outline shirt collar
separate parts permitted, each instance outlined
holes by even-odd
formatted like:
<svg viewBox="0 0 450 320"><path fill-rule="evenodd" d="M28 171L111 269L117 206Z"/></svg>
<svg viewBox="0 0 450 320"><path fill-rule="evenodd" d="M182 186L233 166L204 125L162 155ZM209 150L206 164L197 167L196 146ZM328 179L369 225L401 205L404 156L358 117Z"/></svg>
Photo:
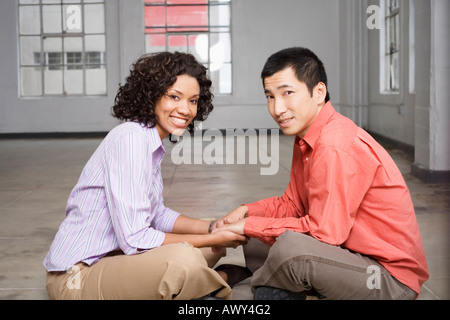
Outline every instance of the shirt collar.
<svg viewBox="0 0 450 320"><path fill-rule="evenodd" d="M156 126L149 128L149 130L151 133L152 137L155 142L155 149L161 149L162 152L165 153L165 148L163 143L159 135L159 133Z"/></svg>
<svg viewBox="0 0 450 320"><path fill-rule="evenodd" d="M322 108L316 118L311 125L303 139L300 139L297 135L296 142L300 143L301 140L305 141L313 149L319 137L321 131L331 117L335 112L335 110L329 100Z"/></svg>
<svg viewBox="0 0 450 320"><path fill-rule="evenodd" d="M140 123L141 127L146 131L147 131L151 139L151 149L152 153L160 149L163 155L165 154L165 148L163 143L160 137L156 126L151 127L150 125L146 125L142 123Z"/></svg>

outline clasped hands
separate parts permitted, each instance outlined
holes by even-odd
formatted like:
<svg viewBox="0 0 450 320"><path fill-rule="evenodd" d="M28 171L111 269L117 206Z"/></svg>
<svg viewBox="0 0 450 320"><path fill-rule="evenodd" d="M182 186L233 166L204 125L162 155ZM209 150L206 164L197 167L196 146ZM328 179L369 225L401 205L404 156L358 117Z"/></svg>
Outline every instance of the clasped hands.
<svg viewBox="0 0 450 320"><path fill-rule="evenodd" d="M241 240L236 242L237 246L232 246L236 248L238 245L242 245L247 243L248 239L244 232L244 227L248 210L247 206L240 206L222 218L218 219L214 225L212 229L212 234L226 231L231 232L239 236L240 239L244 239L241 237L245 237L244 241ZM216 251L214 247L212 251Z"/></svg>

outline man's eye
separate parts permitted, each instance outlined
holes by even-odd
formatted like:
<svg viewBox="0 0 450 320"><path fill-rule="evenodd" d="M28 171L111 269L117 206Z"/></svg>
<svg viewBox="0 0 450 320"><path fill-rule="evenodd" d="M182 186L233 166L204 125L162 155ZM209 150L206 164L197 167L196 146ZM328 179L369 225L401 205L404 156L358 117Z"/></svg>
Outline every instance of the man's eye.
<svg viewBox="0 0 450 320"><path fill-rule="evenodd" d="M293 91L289 91L289 90L285 92L285 95L289 95L293 93Z"/></svg>
<svg viewBox="0 0 450 320"><path fill-rule="evenodd" d="M273 96L269 95L266 95L266 99L269 100L273 99Z"/></svg>

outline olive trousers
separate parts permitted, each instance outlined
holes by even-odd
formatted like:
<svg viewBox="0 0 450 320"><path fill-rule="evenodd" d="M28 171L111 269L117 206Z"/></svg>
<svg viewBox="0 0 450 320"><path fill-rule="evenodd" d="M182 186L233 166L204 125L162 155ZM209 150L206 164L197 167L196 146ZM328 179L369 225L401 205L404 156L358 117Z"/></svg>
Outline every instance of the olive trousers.
<svg viewBox="0 0 450 320"><path fill-rule="evenodd" d="M253 291L256 287L265 286L274 287L296 292L311 291L312 289L329 299L336 300L354 299L358 300L369 299L395 300L400 299L411 300L418 294L396 279L380 264L376 260L341 247L327 244L307 235L291 231L285 231L276 241L271 248L256 239L251 239L243 249L247 267L253 272L251 283Z"/></svg>
<svg viewBox="0 0 450 320"><path fill-rule="evenodd" d="M198 249L187 243L179 243L166 245L135 255L125 255L120 252L109 254L90 266L80 262L66 272L47 272L47 281L46 285L49 298L57 300L155 300L186 300L204 297L213 292L217 298L231 299L232 290L212 267L224 254L225 250L220 254L213 254L211 248Z"/></svg>

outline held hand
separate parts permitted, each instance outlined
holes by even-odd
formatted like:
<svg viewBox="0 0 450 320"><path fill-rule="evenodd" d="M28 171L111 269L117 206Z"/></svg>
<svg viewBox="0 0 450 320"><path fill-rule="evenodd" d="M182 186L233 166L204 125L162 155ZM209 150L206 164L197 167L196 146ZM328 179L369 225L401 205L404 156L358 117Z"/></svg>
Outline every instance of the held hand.
<svg viewBox="0 0 450 320"><path fill-rule="evenodd" d="M217 227L212 231L213 233L217 232L226 231L230 231L235 233L241 235L245 236L244 229L246 218L243 218L243 219L236 221L238 222L223 224L222 226L218 227Z"/></svg>
<svg viewBox="0 0 450 320"><path fill-rule="evenodd" d="M239 206L239 207L235 209L226 215L225 217L218 219L213 228L213 230L218 229L222 227L226 224L232 224L237 222L245 218L248 212L248 208L245 206Z"/></svg>
<svg viewBox="0 0 450 320"><path fill-rule="evenodd" d="M238 234L234 232L226 230L217 230L212 233L216 237L216 241L217 245L213 246L213 252L215 248L216 250L221 247L231 247L235 248L239 246L240 245L244 245L247 243L248 239L245 235Z"/></svg>
<svg viewBox="0 0 450 320"><path fill-rule="evenodd" d="M249 238L243 234L243 227L245 223L244 219L233 224L224 224L222 227L213 229L212 234L223 237L224 240L220 240L222 245L214 246L212 248L213 253L219 253L222 246L231 247L235 248L240 245L246 245ZM230 244L226 244L228 240L232 240ZM242 224L242 226L239 225Z"/></svg>

